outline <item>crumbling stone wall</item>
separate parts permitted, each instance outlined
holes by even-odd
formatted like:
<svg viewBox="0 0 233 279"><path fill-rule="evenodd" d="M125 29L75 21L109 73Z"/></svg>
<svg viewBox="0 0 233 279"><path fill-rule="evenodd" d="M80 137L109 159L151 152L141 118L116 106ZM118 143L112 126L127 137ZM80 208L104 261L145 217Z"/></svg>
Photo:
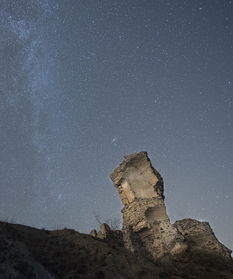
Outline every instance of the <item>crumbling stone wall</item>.
<svg viewBox="0 0 233 279"><path fill-rule="evenodd" d="M123 234L126 247L132 251L137 251L141 253L142 250L145 250L155 258L159 258L163 256L167 253L175 253L180 252L186 249L186 244L183 242L184 238L173 225L170 224L170 221L166 211L163 192L163 180L158 171L154 169L146 152L141 152L125 156L121 164L114 171L111 175L111 178L118 191L124 207L122 211L123 215Z"/></svg>
<svg viewBox="0 0 233 279"><path fill-rule="evenodd" d="M114 171L111 175L111 178L117 189L124 206L130 203L136 199L150 198L163 196L163 180L160 174L153 168L149 159L146 152L140 152L138 153L132 154L124 157L124 159L120 165Z"/></svg>
<svg viewBox="0 0 233 279"><path fill-rule="evenodd" d="M89 233L92 237L101 239L106 240L117 246L122 247L124 246L123 237L122 231L120 230L114 230L110 228L108 224L104 223L102 224L101 224L98 232L95 230L91 230L91 232Z"/></svg>
<svg viewBox="0 0 233 279"><path fill-rule="evenodd" d="M219 242L210 226L208 222L202 222L189 218L177 221L176 221L174 225L180 233L184 236L185 240L189 247L189 251L193 253L207 254L211 256L216 255L224 257L226 259L232 260L231 253L232 251L225 246Z"/></svg>

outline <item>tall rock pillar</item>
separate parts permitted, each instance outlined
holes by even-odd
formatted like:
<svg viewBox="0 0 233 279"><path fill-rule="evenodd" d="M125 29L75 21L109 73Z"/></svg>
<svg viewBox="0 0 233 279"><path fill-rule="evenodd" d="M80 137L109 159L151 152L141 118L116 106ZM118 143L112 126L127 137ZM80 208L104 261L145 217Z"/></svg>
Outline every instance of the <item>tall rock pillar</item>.
<svg viewBox="0 0 233 279"><path fill-rule="evenodd" d="M125 246L132 251L149 253L156 259L170 253L175 254L185 250L186 246L183 241L183 237L171 223L167 214L163 196L164 188L163 179L157 170L154 169L146 152L137 153L125 156L121 164L114 171L111 175L111 178L119 194L124 207L122 210L123 216L123 231Z"/></svg>

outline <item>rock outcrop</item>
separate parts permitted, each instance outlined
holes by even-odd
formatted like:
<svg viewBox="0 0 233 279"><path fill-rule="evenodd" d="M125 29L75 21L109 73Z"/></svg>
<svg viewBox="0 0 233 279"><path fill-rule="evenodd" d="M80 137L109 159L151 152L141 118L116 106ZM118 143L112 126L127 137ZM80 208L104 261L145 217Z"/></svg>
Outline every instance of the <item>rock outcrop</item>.
<svg viewBox="0 0 233 279"><path fill-rule="evenodd" d="M208 223L190 219L179 220L172 225L167 215L164 200L164 188L162 176L153 168L146 152L141 152L127 156L111 176L124 205L123 211L123 230L115 230L105 223L101 225L99 231L92 230L89 235L80 233L74 230L67 229L52 231L37 229L21 225L0 222L0 279L130 279L233 279L233 262L231 256L231 251L218 241Z"/></svg>
<svg viewBox="0 0 233 279"><path fill-rule="evenodd" d="M103 223L102 225L101 223L99 230L97 234L96 230L92 230L90 233L90 235L96 238L97 238L101 239L106 240L120 247L124 247L123 234L121 230L115 230L111 229L109 225L105 223Z"/></svg>
<svg viewBox="0 0 233 279"><path fill-rule="evenodd" d="M179 258L172 259L162 258L160 260L152 261L145 255L132 253L129 250L122 247L112 238L101 238L80 233L76 231L68 229L58 230L54 231L42 230L20 225L0 222L0 279L233 279L233 265L231 260L212 254L205 255L201 247L205 246L204 239L207 240L204 233L200 236L205 238L197 240L194 231L188 241L193 242L202 243L199 251L188 250ZM188 224L193 220L184 220L183 224L177 224L184 235L192 229ZM113 233L108 231L108 237ZM193 224L194 229L197 225Z"/></svg>
<svg viewBox="0 0 233 279"><path fill-rule="evenodd" d="M219 242L216 237L208 222L202 222L192 219L184 219L175 222L174 227L176 227L179 233L181 233L185 240L189 248L189 253L194 253L203 254L211 256L215 256L215 255L231 260L231 253L232 251Z"/></svg>
<svg viewBox="0 0 233 279"><path fill-rule="evenodd" d="M174 225L170 223L166 210L164 199L164 185L163 180L158 171L154 169L146 152L141 152L125 156L121 164L114 171L110 176L117 190L124 205L123 212L123 235L125 246L130 250L139 254L143 253L152 256L155 260L168 255L174 257L185 252L188 249L205 251L207 253L214 253L230 259L231 251L219 242L214 235L208 223L187 219L176 222Z"/></svg>

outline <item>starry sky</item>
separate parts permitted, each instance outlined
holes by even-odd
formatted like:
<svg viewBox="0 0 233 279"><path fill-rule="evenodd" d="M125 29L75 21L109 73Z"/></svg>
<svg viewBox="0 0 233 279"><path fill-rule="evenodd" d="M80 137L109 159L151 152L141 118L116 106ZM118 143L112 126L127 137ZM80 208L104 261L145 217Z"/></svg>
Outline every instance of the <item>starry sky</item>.
<svg viewBox="0 0 233 279"><path fill-rule="evenodd" d="M154 166L164 178L167 210L172 222L187 217L209 221L217 236L224 244L233 249L233 183L233 1L225 0L36 0L0 0L0 203L0 220L11 220L28 225L52 229L68 227L85 233L99 226L95 216L102 220L120 218L122 205L109 177L110 173L121 161L124 155L146 150Z"/></svg>

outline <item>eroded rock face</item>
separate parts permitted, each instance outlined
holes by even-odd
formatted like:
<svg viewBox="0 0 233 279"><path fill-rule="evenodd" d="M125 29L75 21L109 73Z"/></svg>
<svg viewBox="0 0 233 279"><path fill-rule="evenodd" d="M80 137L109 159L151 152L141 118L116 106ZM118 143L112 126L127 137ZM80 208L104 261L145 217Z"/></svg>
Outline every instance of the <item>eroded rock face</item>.
<svg viewBox="0 0 233 279"><path fill-rule="evenodd" d="M221 243L218 241L215 235L208 222L202 222L192 219L185 219L177 221L176 221L174 225L177 229L184 237L186 242L189 246L189 249L191 253L202 253L211 255L216 254L224 257L231 260L231 250L226 247Z"/></svg>
<svg viewBox="0 0 233 279"><path fill-rule="evenodd" d="M231 256L231 251L218 241L208 223L190 219L181 220L171 224L165 208L163 192L163 179L152 166L146 152L141 152L127 156L111 176L122 200L124 207L122 211L124 220L123 230L115 230L111 225L101 224L98 232L92 229L89 236L70 229L50 231L43 229L38 229L21 225L0 222L0 279L14 278L29 279L50 279L55 278L66 279L70 278L89 279L106 278L117 279L121 278L136 279L151 279L160 278L179 279L183 278L190 279L233 279L233 262ZM126 248L137 253L130 253Z"/></svg>
<svg viewBox="0 0 233 279"><path fill-rule="evenodd" d="M175 257L185 253L200 251L206 254L212 254L229 259L231 259L231 251L218 241L208 223L190 219L178 220L175 224L171 224L167 214L163 196L164 187L163 180L158 171L154 169L146 152L141 152L125 156L121 164L114 171L110 176L117 190L124 205L122 210L123 216L123 234L124 244L126 248L137 253L149 255L156 259L162 258L164 256L170 256Z"/></svg>
<svg viewBox="0 0 233 279"><path fill-rule="evenodd" d="M92 231L88 234L95 238L97 238L108 241L118 246L119 247L123 247L124 245L123 238L123 234L121 230L117 230L111 229L109 225L105 223L101 224L98 232L95 230L90 230Z"/></svg>
<svg viewBox="0 0 233 279"><path fill-rule="evenodd" d="M184 242L184 238L181 233L179 233L175 226L171 225L169 218L166 212L163 193L163 180L158 171L154 169L150 161L146 152L141 152L126 156L121 164L114 171L111 176L111 178L115 185L119 193L121 199L124 205L123 211L123 230L125 243L126 247L132 251L136 251L140 248L140 254L143 249L151 254L154 258L158 258L172 251L175 253L186 249L186 245Z"/></svg>
<svg viewBox="0 0 233 279"><path fill-rule="evenodd" d="M124 205L126 205L132 202L137 199L144 198L150 198L163 197L163 180L160 174L153 168L149 159L146 152L140 152L138 153L132 154L124 157L124 159L120 165L114 171L111 175L111 178L117 189Z"/></svg>

